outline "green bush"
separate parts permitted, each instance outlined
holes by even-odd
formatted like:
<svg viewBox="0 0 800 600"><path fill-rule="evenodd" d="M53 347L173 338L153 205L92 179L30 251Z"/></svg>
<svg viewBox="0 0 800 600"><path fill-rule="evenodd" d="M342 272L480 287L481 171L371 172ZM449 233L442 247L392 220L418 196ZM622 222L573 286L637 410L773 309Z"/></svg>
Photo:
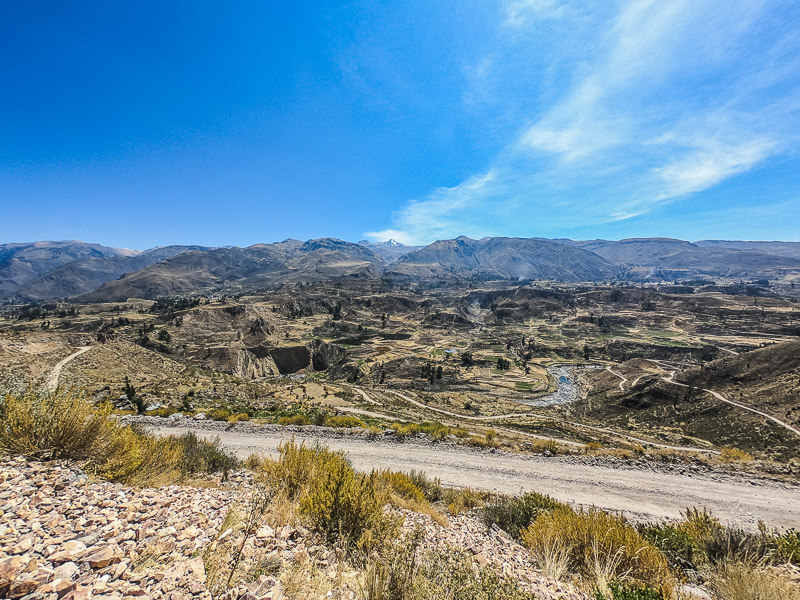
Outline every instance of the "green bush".
<svg viewBox="0 0 800 600"><path fill-rule="evenodd" d="M365 426L364 422L357 418L352 416L342 415L338 416L330 415L326 415L322 423L324 426L336 428L359 428Z"/></svg>
<svg viewBox="0 0 800 600"><path fill-rule="evenodd" d="M780 534L762 527L758 533L724 526L706 510L688 509L683 514L683 520L674 524L644 524L637 527L640 533L664 553L673 567L687 571L729 562L757 562L769 564L800 563L800 533L793 530Z"/></svg>
<svg viewBox="0 0 800 600"><path fill-rule="evenodd" d="M615 581L609 583L609 595L605 595L601 591L596 592L596 600L665 600L664 594L660 591L638 584L628 584Z"/></svg>
<svg viewBox="0 0 800 600"><path fill-rule="evenodd" d="M293 416L281 417L278 422L279 425L284 426L306 426L311 424L310 419L304 415L295 415Z"/></svg>
<svg viewBox="0 0 800 600"><path fill-rule="evenodd" d="M411 594L407 597L418 600L533 600L533 596L524 591L512 580L502 580L491 568L478 566L473 557L462 551L449 548L427 552L422 556Z"/></svg>
<svg viewBox="0 0 800 600"><path fill-rule="evenodd" d="M218 421L227 421L231 417L231 413L229 410L222 408L215 408L205 413L207 419Z"/></svg>
<svg viewBox="0 0 800 600"><path fill-rule="evenodd" d="M222 448L219 436L210 441L199 438L193 431L173 439L182 450L180 465L182 472L192 474L203 472L211 473L224 472L237 468L239 462L235 455L227 452Z"/></svg>
<svg viewBox="0 0 800 600"><path fill-rule="evenodd" d="M636 528L644 538L661 550L672 567L685 571L698 569L698 562L703 555L699 542L678 525L672 524L640 524Z"/></svg>
<svg viewBox="0 0 800 600"><path fill-rule="evenodd" d="M443 499L444 491L441 482L438 478L431 479L422 471L411 470L409 474L409 479L417 488L421 490L426 499L430 502L437 502Z"/></svg>
<svg viewBox="0 0 800 600"><path fill-rule="evenodd" d="M774 553L774 558L777 563L790 563L796 565L800 565L800 531L796 530L791 530L779 535L773 535Z"/></svg>
<svg viewBox="0 0 800 600"><path fill-rule="evenodd" d="M164 418L168 417L178 412L177 408L167 407L156 409L147 412L147 415L159 417Z"/></svg>
<svg viewBox="0 0 800 600"><path fill-rule="evenodd" d="M380 513L381 507L376 497L374 485L374 475L365 475L356 473L343 455L331 453L325 463L318 465L314 471L307 491L300 501L300 512L309 518L313 527L324 536L329 543L340 543L346 547L353 548L374 518Z"/></svg>
<svg viewBox="0 0 800 600"><path fill-rule="evenodd" d="M543 512L550 512L564 505L546 495L533 492L516 497L501 497L494 501L487 504L483 511L483 520L488 529L495 524L514 538L519 539L522 531L526 528L536 519L537 515Z"/></svg>

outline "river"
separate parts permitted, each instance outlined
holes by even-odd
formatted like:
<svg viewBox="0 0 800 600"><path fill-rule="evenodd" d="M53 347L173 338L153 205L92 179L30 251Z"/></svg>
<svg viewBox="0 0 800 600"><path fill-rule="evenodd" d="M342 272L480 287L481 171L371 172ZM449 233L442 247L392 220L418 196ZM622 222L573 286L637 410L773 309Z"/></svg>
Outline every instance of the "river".
<svg viewBox="0 0 800 600"><path fill-rule="evenodd" d="M532 400L521 400L520 403L535 407L540 407L566 404L578 400L580 389L574 378L576 369L597 368L602 368L596 365L583 365L579 367L574 365L564 364L555 364L548 367L547 371L550 376L554 378L557 386L555 391L551 393Z"/></svg>

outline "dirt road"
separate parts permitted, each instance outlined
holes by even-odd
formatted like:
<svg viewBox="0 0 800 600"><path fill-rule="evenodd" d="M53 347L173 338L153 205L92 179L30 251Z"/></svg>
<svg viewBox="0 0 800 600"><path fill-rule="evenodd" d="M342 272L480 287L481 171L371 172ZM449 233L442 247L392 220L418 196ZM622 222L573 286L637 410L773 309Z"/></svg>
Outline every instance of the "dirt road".
<svg viewBox="0 0 800 600"><path fill-rule="evenodd" d="M52 370L48 374L44 384L45 390L50 392L55 391L58 386L59 379L64 366L77 357L90 350L93 346L82 346L75 352L56 364Z"/></svg>
<svg viewBox="0 0 800 600"><path fill-rule="evenodd" d="M717 392L706 388L701 388L701 391L708 393L718 400L731 405L762 416L797 435L800 436L800 430L780 420L773 416L758 410L728 399L724 396ZM689 385L675 381L676 370L671 370L668 375L661 378L664 382L689 389Z"/></svg>
<svg viewBox="0 0 800 600"><path fill-rule="evenodd" d="M505 493L535 490L576 505L593 506L619 511L637 519L677 518L684 507L707 507L723 520L754 530L759 519L771 525L782 527L797 527L800 523L800 486L712 473L692 473L689 468L679 467L674 471L632 468L605 463L595 464L582 458L526 456L411 441L370 440L354 436L315 436L269 426L248 431L226 430L218 425L192 422L185 425L155 428L159 434L180 434L190 429L209 437L219 435L223 444L242 458L256 452L275 456L279 442L293 437L311 443L316 441L347 453L356 468L363 471L374 469L421 470L449 485L466 486Z"/></svg>

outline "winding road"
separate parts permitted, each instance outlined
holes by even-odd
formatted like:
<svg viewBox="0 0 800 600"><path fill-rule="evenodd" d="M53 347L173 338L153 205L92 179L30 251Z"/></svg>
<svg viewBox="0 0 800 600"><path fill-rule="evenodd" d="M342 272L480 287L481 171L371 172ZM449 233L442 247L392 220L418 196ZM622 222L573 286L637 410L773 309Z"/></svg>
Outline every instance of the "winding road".
<svg viewBox="0 0 800 600"><path fill-rule="evenodd" d="M93 346L84 346L78 348L78 350L61 361L54 366L45 379L44 386L45 391L52 392L57 389L62 370L69 362L91 349Z"/></svg>
<svg viewBox="0 0 800 600"><path fill-rule="evenodd" d="M161 435L178 435L190 430L207 437L219 436L223 445L243 458L255 453L276 456L278 444L291 438L311 444L318 442L335 450L344 451L357 469L367 472L373 469L420 470L450 486L469 487L509 494L536 490L574 505L593 506L622 512L637 520L666 518L677 519L685 507L706 507L723 520L750 529L756 529L758 519L777 527L796 527L800 520L800 486L708 472L695 472L689 467L659 468L624 466L608 461L563 456L550 458L471 449L459 446L410 440L403 442L381 438L370 440L361 436L286 429L279 426L236 425L230 429L221 424L185 419L170 426L164 426L164 419L148 418L147 422Z"/></svg>
<svg viewBox="0 0 800 600"><path fill-rule="evenodd" d="M785 428L796 435L800 436L800 430L780 420L773 416L758 410L728 399L719 393L709 389L703 388L699 388L704 392L708 393L718 400L748 411L755 413L768 419ZM661 378L664 381L671 384L686 388L690 387L689 385L675 381L676 370L671 370L668 375Z"/></svg>

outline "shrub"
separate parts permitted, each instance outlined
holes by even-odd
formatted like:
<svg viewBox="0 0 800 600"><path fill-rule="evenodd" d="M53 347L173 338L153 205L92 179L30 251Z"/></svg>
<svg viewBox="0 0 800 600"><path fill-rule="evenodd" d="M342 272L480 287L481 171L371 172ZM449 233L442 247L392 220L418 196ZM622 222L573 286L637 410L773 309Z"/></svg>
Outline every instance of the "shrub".
<svg viewBox="0 0 800 600"><path fill-rule="evenodd" d="M229 410L222 408L215 408L205 413L207 419L218 421L227 421L231 415L231 413Z"/></svg>
<svg viewBox="0 0 800 600"><path fill-rule="evenodd" d="M84 465L85 469L94 471L102 477L111 481L122 482L131 485L154 486L173 482L180 477L179 464L181 454L180 450L170 439L158 438L146 435L130 427L121 427L114 424L114 429L110 436L111 442L104 452L96 454Z"/></svg>
<svg viewBox="0 0 800 600"><path fill-rule="evenodd" d="M725 447L721 449L718 459L720 462L727 463L735 463L750 462L753 460L753 456L741 449L733 447Z"/></svg>
<svg viewBox="0 0 800 600"><path fill-rule="evenodd" d="M553 455L557 455L562 454L562 446L554 440L542 440L536 439L526 443L526 445L534 452L544 454L548 452Z"/></svg>
<svg viewBox="0 0 800 600"><path fill-rule="evenodd" d="M774 558L776 562L783 563L791 563L795 565L800 565L800 531L794 530L790 530L780 535L773 535L774 553Z"/></svg>
<svg viewBox="0 0 800 600"><path fill-rule="evenodd" d="M243 467L251 471L255 471L263 469L265 464L267 460L264 455L255 453L248 455L243 464Z"/></svg>
<svg viewBox="0 0 800 600"><path fill-rule="evenodd" d="M136 392L136 388L131 384L128 377L126 375L124 382L124 392L130 405L135 408L138 415L144 415L146 411L146 403L143 397Z"/></svg>
<svg viewBox="0 0 800 600"><path fill-rule="evenodd" d="M355 417L346 415L335 416L331 415L326 415L322 423L324 426L336 428L357 428L365 426L364 422Z"/></svg>
<svg viewBox="0 0 800 600"><path fill-rule="evenodd" d="M189 432L177 438L173 438L182 451L180 462L180 468L184 473L193 474L201 472L213 473L218 472L226 472L237 467L239 462L235 455L227 452L222 448L219 436L210 441L199 438L194 432Z"/></svg>
<svg viewBox="0 0 800 600"><path fill-rule="evenodd" d="M618 581L613 581L609 583L609 594L608 596L599 591L596 594L596 600L665 600L664 594L660 591L638 584L623 583Z"/></svg>
<svg viewBox="0 0 800 600"><path fill-rule="evenodd" d="M697 570L699 560L703 557L703 552L698 541L678 525L672 524L642 524L637 526L639 533L648 541L661 550L672 567L683 570Z"/></svg>
<svg viewBox="0 0 800 600"><path fill-rule="evenodd" d="M790 530L781 534L761 526L758 533L723 526L718 520L705 510L688 509L683 513L683 520L674 524L647 524L636 527L640 533L664 553L673 567L695 571L713 569L715 565L725 563L748 563L779 564L800 562L800 533Z"/></svg>
<svg viewBox="0 0 800 600"><path fill-rule="evenodd" d="M502 580L492 568L478 566L473 557L462 551L451 548L442 548L423 554L420 560L418 571L413 587L413 593L410 597L416 600L527 600L532 596L520 588L516 583L510 580Z"/></svg>
<svg viewBox="0 0 800 600"><path fill-rule="evenodd" d="M413 423L404 424L396 423L391 424L391 429L395 431L398 436L403 437L408 437L417 436L421 431L420 425Z"/></svg>
<svg viewBox="0 0 800 600"><path fill-rule="evenodd" d="M427 423L422 423L420 427L422 432L428 434L435 441L443 440L450 432L450 428L438 422L434 422L430 423L426 422Z"/></svg>
<svg viewBox="0 0 800 600"><path fill-rule="evenodd" d="M317 444L311 447L306 446L305 443L298 444L293 440L282 443L278 446L279 456L278 460L266 459L263 466L264 478L266 484L276 489L286 491L290 498L296 498L301 495L310 484L315 475L316 471L334 460L344 460L343 456Z"/></svg>
<svg viewBox="0 0 800 600"><path fill-rule="evenodd" d="M21 455L38 460L66 459L84 462L84 468L110 480L139 485L164 483L177 479L180 450L169 440L154 438L130 427L121 425L107 417L111 411L110 403L95 408L85 395L59 389L51 393L43 393L30 389L21 394L6 394L0 408L0 453Z"/></svg>
<svg viewBox="0 0 800 600"><path fill-rule="evenodd" d="M673 580L665 557L630 525L624 517L610 514L596 509L577 512L566 506L562 506L540 515L522 534L523 543L537 560L560 547L568 556L568 569L596 586L604 593L608 593L608 583L614 580L640 583L665 591L671 590Z"/></svg>
<svg viewBox="0 0 800 600"><path fill-rule="evenodd" d="M379 538L372 552L368 552L363 581L360 592L362 600L412 600L414 580L418 569L417 558L418 549L424 534L417 528L409 536L399 537L399 528L395 528Z"/></svg>
<svg viewBox="0 0 800 600"><path fill-rule="evenodd" d="M467 487L460 489L446 489L443 496L443 501L447 504L450 515L457 515L477 507L484 507L490 494Z"/></svg>
<svg viewBox="0 0 800 600"><path fill-rule="evenodd" d="M96 408L84 395L58 389L54 394L38 393L31 390L21 395L6 394L0 410L0 453L19 454L40 460L66 459L84 462L83 468L109 480L135 485L157 485L175 482L184 474L225 471L239 465L235 457L224 452L218 439L208 442L191 433L180 437L159 438L148 434L136 427L126 426L108 417L112 407L107 403Z"/></svg>
<svg viewBox="0 0 800 600"><path fill-rule="evenodd" d="M428 514L436 522L445 528L448 524L446 518L431 505L422 490L415 484L410 475L400 472L385 470L375 473L375 488L384 504L384 499L399 508L405 508L420 513Z"/></svg>
<svg viewBox="0 0 800 600"><path fill-rule="evenodd" d="M698 540L706 560L712 564L721 563L727 561L753 562L761 560L768 560L773 549L772 541L768 535L756 534L736 528L721 527L706 534Z"/></svg>
<svg viewBox="0 0 800 600"><path fill-rule="evenodd" d="M557 580L562 580L571 566L571 547L559 532L552 528L547 528L540 531L535 539L528 539L526 544L532 557L539 567L544 576Z"/></svg>
<svg viewBox="0 0 800 600"><path fill-rule="evenodd" d="M541 512L549 512L564 505L548 496L533 492L516 497L501 497L494 501L487 504L483 512L483 521L489 529L494 524L518 540L521 536L521 532L531 524Z"/></svg>
<svg viewBox="0 0 800 600"><path fill-rule="evenodd" d="M354 546L375 516L380 512L380 505L376 498L373 473L368 476L356 473L343 456L336 454L336 459L318 467L310 483L308 491L300 500L300 511L309 518L314 528L325 536L329 543L340 543L349 548Z"/></svg>
<svg viewBox="0 0 800 600"><path fill-rule="evenodd" d="M311 424L309 418L304 415L293 415L295 416L281 417L277 423L282 426L306 426Z"/></svg>
<svg viewBox="0 0 800 600"><path fill-rule="evenodd" d="M323 535L329 543L339 543L351 549L380 512L380 505L375 490L375 474L367 476L356 473L343 454L318 445L311 447L291 441L279 445L279 458L275 460L268 459L263 466L265 483L279 495L285 495L288 501L299 501L299 512L308 518L313 528Z"/></svg>
<svg viewBox="0 0 800 600"><path fill-rule="evenodd" d="M450 433L458 438L462 438L461 439L469 437L469 431L461 427L454 427L456 428L451 428Z"/></svg>
<svg viewBox="0 0 800 600"><path fill-rule="evenodd" d="M178 412L178 410L174 408L170 407L165 407L146 412L150 416L154 416L164 418L168 417Z"/></svg>
<svg viewBox="0 0 800 600"><path fill-rule="evenodd" d="M423 492L413 481L410 476L405 473L387 470L375 472L375 481L377 489L397 496L403 499L420 505L427 504L427 500Z"/></svg>
<svg viewBox="0 0 800 600"><path fill-rule="evenodd" d="M110 451L114 443L115 426L106 418L112 408L108 404L99 410L95 409L85 395L59 389L51 393L40 393L31 388L21 394L11 393L5 395L0 412L0 452L43 460L57 459L86 460Z"/></svg>
<svg viewBox="0 0 800 600"><path fill-rule="evenodd" d="M444 490L439 479L437 478L431 479L422 471L412 470L409 474L409 478L414 485L421 490L425 497L430 502L437 502L443 499Z"/></svg>

